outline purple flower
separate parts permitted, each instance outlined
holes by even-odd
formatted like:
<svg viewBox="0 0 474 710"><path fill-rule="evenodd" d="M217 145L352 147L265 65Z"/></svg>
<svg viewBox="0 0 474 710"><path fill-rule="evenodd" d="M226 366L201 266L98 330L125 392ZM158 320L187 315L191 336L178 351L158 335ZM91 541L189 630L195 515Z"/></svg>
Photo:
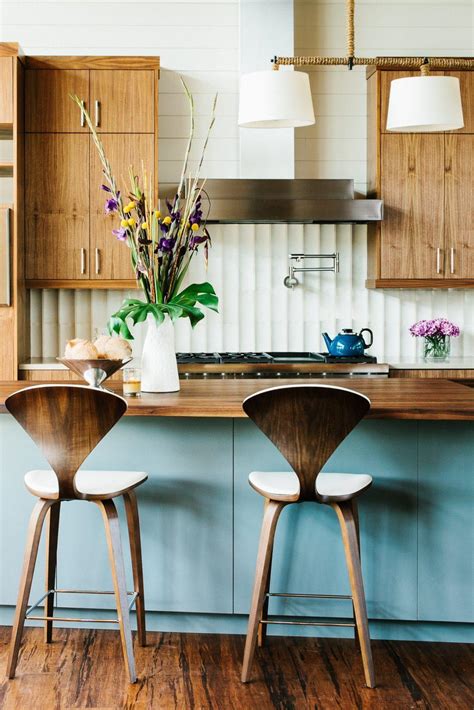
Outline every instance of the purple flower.
<svg viewBox="0 0 474 710"><path fill-rule="evenodd" d="M106 203L105 204L105 214L110 214L115 212L118 208L118 203L116 199L111 197L112 198L107 199Z"/></svg>
<svg viewBox="0 0 474 710"><path fill-rule="evenodd" d="M436 318L438 319L424 320L420 320L409 328L410 332L413 336L418 337L452 336L456 337L460 335L460 328L455 324L444 318Z"/></svg>
<svg viewBox="0 0 474 710"><path fill-rule="evenodd" d="M100 189L109 193L111 192L111 189L107 186L103 184L102 184Z"/></svg>
<svg viewBox="0 0 474 710"><path fill-rule="evenodd" d="M207 236L199 236L195 235L197 236L192 236L189 242L189 246L190 250L194 249L200 244L207 242L208 239Z"/></svg>
<svg viewBox="0 0 474 710"><path fill-rule="evenodd" d="M176 240L175 238L168 239L164 237L162 237L159 242L159 249L163 252L170 252L172 251L175 244Z"/></svg>
<svg viewBox="0 0 474 710"><path fill-rule="evenodd" d="M126 241L126 229L121 227L122 228L112 230L112 233L116 236L118 240L122 241Z"/></svg>

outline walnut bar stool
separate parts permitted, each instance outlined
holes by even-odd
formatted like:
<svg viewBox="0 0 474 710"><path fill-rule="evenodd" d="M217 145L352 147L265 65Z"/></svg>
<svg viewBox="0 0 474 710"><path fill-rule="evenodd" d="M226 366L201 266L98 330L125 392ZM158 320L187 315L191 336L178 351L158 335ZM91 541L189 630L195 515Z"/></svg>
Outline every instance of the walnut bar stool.
<svg viewBox="0 0 474 710"><path fill-rule="evenodd" d="M285 505L307 501L329 505L335 510L340 524L351 588L352 596L337 595L337 598L352 599L355 623L337 624L354 627L361 652L366 683L369 688L375 687L375 680L360 560L359 528L356 498L372 484L372 478L365 474L335 473L321 473L321 468L339 445L370 409L370 399L349 389L325 385L310 384L271 388L249 396L243 403L244 411L281 452L293 469L289 472L252 472L249 477L249 484L266 499L257 559L255 580L243 661L242 682L248 682L258 636L260 645L264 644L266 624L279 622L268 617L269 584L274 537L279 516ZM332 595L309 595L277 594L282 597L332 598ZM337 625L323 622L307 622L311 625ZM295 623L304 623L304 619Z"/></svg>
<svg viewBox="0 0 474 710"><path fill-rule="evenodd" d="M55 583L60 506L63 501L79 499L96 503L100 509L103 517L115 592L95 592L100 593L115 594L122 647L128 678L131 683L136 682L136 676L130 620L130 610L135 602L137 615L138 643L145 646L146 636L141 548L138 508L134 489L148 478L146 473L131 471L90 471L79 469L82 463L96 446L125 413L128 405L123 398L108 391L80 385L45 385L25 388L8 397L4 405L39 447L52 469L28 471L24 479L28 490L39 498L31 514L7 668L7 677L14 678L25 618L45 620L45 642L51 642L53 621L81 622L85 619L53 617L54 594L64 592L87 593L80 590L55 590ZM117 510L113 498L124 496L130 543L134 585L134 593L127 593ZM43 524L47 515L47 535L45 595L27 609L31 586ZM30 613L44 601L44 616L34 616ZM105 622L110 623L110 619L96 619Z"/></svg>

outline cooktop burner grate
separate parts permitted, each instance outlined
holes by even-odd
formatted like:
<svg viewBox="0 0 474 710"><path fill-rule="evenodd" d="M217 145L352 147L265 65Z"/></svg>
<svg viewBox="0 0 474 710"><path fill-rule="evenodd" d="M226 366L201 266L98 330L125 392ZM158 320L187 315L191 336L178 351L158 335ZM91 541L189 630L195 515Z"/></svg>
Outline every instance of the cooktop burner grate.
<svg viewBox="0 0 474 710"><path fill-rule="evenodd" d="M201 353L177 353L178 364L279 364L328 363L335 364L339 363L352 364L377 363L376 357L368 355L353 357L339 357L330 355L326 353L306 352L271 352L245 352Z"/></svg>

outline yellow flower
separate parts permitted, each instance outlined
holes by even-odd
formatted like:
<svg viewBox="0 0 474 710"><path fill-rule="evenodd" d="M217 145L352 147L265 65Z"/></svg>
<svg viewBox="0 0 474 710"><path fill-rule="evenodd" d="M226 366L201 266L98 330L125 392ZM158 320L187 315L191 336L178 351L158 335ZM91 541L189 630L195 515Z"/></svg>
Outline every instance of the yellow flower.
<svg viewBox="0 0 474 710"><path fill-rule="evenodd" d="M135 208L135 206L136 206L134 202L129 202L123 209L124 213L128 213L132 211L131 210Z"/></svg>
<svg viewBox="0 0 474 710"><path fill-rule="evenodd" d="M136 224L136 220L132 217L133 218L128 219L128 224L131 228L132 227Z"/></svg>
<svg viewBox="0 0 474 710"><path fill-rule="evenodd" d="M124 219L122 219L121 221L121 225L124 229L125 228L128 226L128 220Z"/></svg>
<svg viewBox="0 0 474 710"><path fill-rule="evenodd" d="M163 223L168 225L171 224L171 220L172 221L170 216L166 216L163 220Z"/></svg>
<svg viewBox="0 0 474 710"><path fill-rule="evenodd" d="M147 222L143 222L141 225L141 227L143 230L147 230L148 229L148 225Z"/></svg>
<svg viewBox="0 0 474 710"><path fill-rule="evenodd" d="M199 229L200 228L198 224L194 223L193 223L191 227L192 231L197 232Z"/></svg>
<svg viewBox="0 0 474 710"><path fill-rule="evenodd" d="M161 216L161 212L158 210L156 210L154 214L154 215L158 220Z"/></svg>

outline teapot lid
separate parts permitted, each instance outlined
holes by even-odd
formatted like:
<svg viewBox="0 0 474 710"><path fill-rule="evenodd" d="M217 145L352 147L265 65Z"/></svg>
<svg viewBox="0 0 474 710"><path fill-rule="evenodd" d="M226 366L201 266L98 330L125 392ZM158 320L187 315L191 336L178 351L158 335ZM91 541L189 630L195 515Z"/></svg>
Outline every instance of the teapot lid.
<svg viewBox="0 0 474 710"><path fill-rule="evenodd" d="M354 332L352 328L343 328L340 332L340 334L354 334Z"/></svg>

